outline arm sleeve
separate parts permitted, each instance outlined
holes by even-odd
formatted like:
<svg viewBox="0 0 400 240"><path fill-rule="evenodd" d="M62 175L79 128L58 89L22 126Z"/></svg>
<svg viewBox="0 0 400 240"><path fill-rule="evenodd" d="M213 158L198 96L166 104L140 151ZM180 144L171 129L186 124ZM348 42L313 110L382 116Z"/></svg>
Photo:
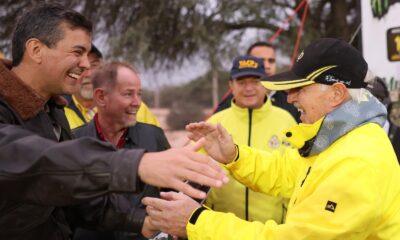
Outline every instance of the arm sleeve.
<svg viewBox="0 0 400 240"><path fill-rule="evenodd" d="M300 156L296 150L287 148L272 152L272 153L245 146L238 146L239 156L238 160L231 163L226 166L234 178L254 191L263 192L269 195L289 198L293 191L297 177L297 173L301 163L299 160Z"/></svg>
<svg viewBox="0 0 400 240"><path fill-rule="evenodd" d="M95 230L106 231L118 231L140 233L143 225L144 218L146 214L145 209L135 205L130 201L128 197L123 194L109 194L86 203L74 206L64 208L68 221L72 223L74 228L79 227Z"/></svg>
<svg viewBox="0 0 400 240"><path fill-rule="evenodd" d="M292 239L300 240L313 239L323 239L327 240L340 239L366 239L382 219L378 217L381 211L379 197L380 196L375 170L362 163L350 166L346 163L335 166L335 171L328 171L319 179L307 179L306 184L310 184L307 188L311 191L303 192L304 196L298 196L297 202L290 208L285 224L277 225L274 221L260 222L246 222L230 214L216 212L209 210L203 211L195 223L188 223L187 228L189 239L250 239L269 240ZM334 203L334 209L327 210L329 202Z"/></svg>
<svg viewBox="0 0 400 240"><path fill-rule="evenodd" d="M89 138L83 138L59 143L42 137L16 125L0 123L0 183L1 199L44 205L62 206L76 204L112 192L136 192L141 185L137 173L139 163L144 150L117 150L111 145Z"/></svg>

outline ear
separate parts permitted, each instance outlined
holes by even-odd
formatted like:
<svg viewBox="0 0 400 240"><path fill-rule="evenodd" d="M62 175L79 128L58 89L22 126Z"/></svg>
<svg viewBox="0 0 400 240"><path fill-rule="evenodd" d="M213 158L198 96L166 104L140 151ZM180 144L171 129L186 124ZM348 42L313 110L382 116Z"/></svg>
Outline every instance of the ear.
<svg viewBox="0 0 400 240"><path fill-rule="evenodd" d="M36 38L30 38L25 44L25 49L26 47L25 54L36 63L40 64L42 61L44 51L46 46L38 39Z"/></svg>
<svg viewBox="0 0 400 240"><path fill-rule="evenodd" d="M347 87L342 83L334 83L332 86L332 88L331 103L333 107L336 107L340 105L344 102L348 100L350 97Z"/></svg>
<svg viewBox="0 0 400 240"><path fill-rule="evenodd" d="M100 88L95 88L93 94L94 100L96 104L96 106L101 107L105 107L106 103L106 93L104 89Z"/></svg>

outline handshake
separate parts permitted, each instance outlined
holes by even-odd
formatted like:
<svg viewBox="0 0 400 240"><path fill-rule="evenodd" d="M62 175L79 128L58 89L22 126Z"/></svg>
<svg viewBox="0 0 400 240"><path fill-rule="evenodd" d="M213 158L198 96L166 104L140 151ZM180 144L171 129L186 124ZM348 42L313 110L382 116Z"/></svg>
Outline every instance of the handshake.
<svg viewBox="0 0 400 240"><path fill-rule="evenodd" d="M188 138L195 142L183 148L170 149L166 151L157 153L146 153L142 159L139 168L139 176L145 182L157 186L173 188L181 192L161 192L161 198L155 198L145 197L142 202L146 207L147 215L142 230L142 234L147 237L153 237L153 239L168 239L164 233L153 235L161 230L174 236L186 237L186 225L193 211L200 207L203 202L210 187L220 187L229 180L225 175L224 171L218 162L225 164L232 162L236 155L236 149L231 137L225 129L220 125L215 125L203 122L187 124ZM208 153L210 157L195 152L202 148ZM155 168L158 172L155 176Z"/></svg>

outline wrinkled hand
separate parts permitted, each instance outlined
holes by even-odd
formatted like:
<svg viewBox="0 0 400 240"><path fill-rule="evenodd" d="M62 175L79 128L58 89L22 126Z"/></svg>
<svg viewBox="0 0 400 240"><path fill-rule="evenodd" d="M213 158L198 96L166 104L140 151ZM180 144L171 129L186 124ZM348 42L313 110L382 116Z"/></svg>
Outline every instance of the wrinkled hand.
<svg viewBox="0 0 400 240"><path fill-rule="evenodd" d="M143 204L147 205L146 210L150 218L150 223L164 232L176 236L183 237L187 237L186 230L186 226L193 211L202 205L191 198L182 193L170 192L162 192L161 195L162 199L145 197L142 201Z"/></svg>
<svg viewBox="0 0 400 240"><path fill-rule="evenodd" d="M219 162L226 164L231 162L234 160L236 152L235 146L233 140L231 136L221 124L214 125L210 123L206 122L200 122L196 123L187 124L186 129L189 133L188 134L189 139L196 141L203 138L205 139L205 143L203 145L204 148L210 156Z"/></svg>
<svg viewBox="0 0 400 240"><path fill-rule="evenodd" d="M220 187L228 181L222 168L214 160L200 154L196 153L204 144L204 139L195 143L182 148L172 148L166 151L153 153L145 153L140 163L138 172L141 179L144 182L154 186L172 188L182 192L194 198L202 199L206 197L205 193L192 187L184 182L187 180L211 187Z"/></svg>
<svg viewBox="0 0 400 240"><path fill-rule="evenodd" d="M143 224L141 232L144 237L148 238L152 237L155 233L157 233L159 229L153 225L152 225L150 221L150 217L148 216L146 216Z"/></svg>

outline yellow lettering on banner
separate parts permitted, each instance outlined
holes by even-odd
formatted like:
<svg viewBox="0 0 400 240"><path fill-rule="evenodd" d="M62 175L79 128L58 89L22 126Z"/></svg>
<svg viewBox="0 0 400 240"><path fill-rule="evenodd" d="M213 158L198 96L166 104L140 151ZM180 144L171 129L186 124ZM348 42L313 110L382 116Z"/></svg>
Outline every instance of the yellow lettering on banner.
<svg viewBox="0 0 400 240"><path fill-rule="evenodd" d="M394 40L396 47L396 51L399 52L400 52L400 35L399 35L395 37Z"/></svg>
<svg viewBox="0 0 400 240"><path fill-rule="evenodd" d="M258 63L253 60L242 60L240 61L239 62L239 69L246 68L258 68Z"/></svg>

